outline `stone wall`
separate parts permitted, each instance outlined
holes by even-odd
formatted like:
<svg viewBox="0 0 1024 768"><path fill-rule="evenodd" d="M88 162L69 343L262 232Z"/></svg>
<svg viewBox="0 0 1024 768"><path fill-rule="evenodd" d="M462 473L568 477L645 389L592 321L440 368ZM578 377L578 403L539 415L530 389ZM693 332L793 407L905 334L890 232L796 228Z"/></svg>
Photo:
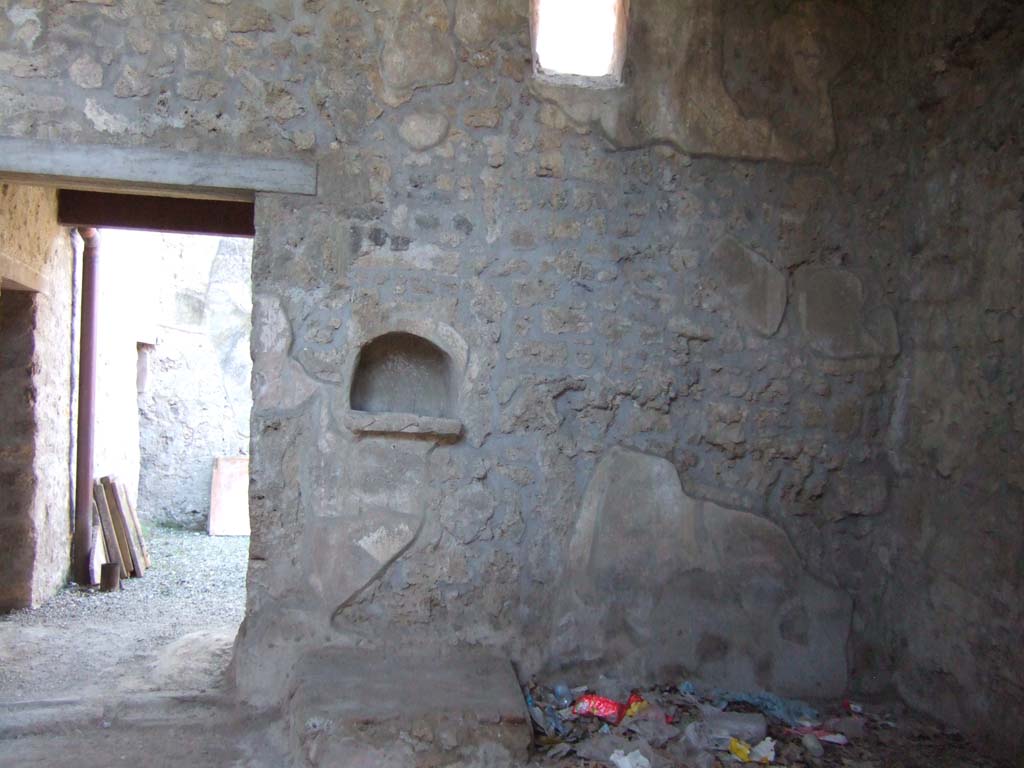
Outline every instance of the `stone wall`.
<svg viewBox="0 0 1024 768"><path fill-rule="evenodd" d="M56 224L56 192L42 188L1 184L0 193L0 279L0 414L0 552L0 609L39 605L64 583L69 568L71 512L70 481L71 446L72 280L74 257L68 232ZM28 282L35 290L23 290Z"/></svg>
<svg viewBox="0 0 1024 768"><path fill-rule="evenodd" d="M1014 443L1006 384L1019 357L1019 308L1004 293L1014 273L1013 188L973 182L1018 144L1019 99L996 98L1000 88L1019 95L1017 12L1012 3L727 3L710 0L633 0L624 88L597 93L542 85L532 81L524 0L178 3L175 10L140 0L111 4L72 3L0 19L0 129L9 134L191 149L303 154L319 161L318 196L259 196L253 271L252 537L247 616L235 650L241 692L259 702L280 695L291 660L325 644L473 643L504 647L526 671L612 664L617 650L643 657L655 610L617 616L612 645L588 650L561 632L572 542L586 542L585 498L600 462L618 446L655 457L674 469L682 490L645 505L654 520L671 507L690 520L742 511L761 520L766 556L802 597L835 589L852 602L847 667L854 690L880 690L895 679L906 696L973 730L987 730L997 707L1020 712L1020 687L992 673L1013 656L1020 615L980 608L947 622L970 594L946 564L999 543L1003 555L978 566L976 588L992 602L1020 603L1019 486L1009 472ZM457 378L455 420L350 411L351 374L362 346L385 333L416 333L447 353ZM710 638L685 671L712 677L722 658L742 658L749 683L775 680L773 662ZM813 632L796 611L778 640L806 644ZM988 51L967 78L944 51ZM939 512L922 510L922 494L937 482L950 489ZM958 275L967 282L943 304L925 298ZM966 254L923 245L949 239L928 221L944 222ZM945 188L953 200L973 200L952 220L942 211ZM945 369L964 374L954 389L934 380ZM931 601L909 610L922 588L937 589ZM977 531L967 521L988 509ZM942 698L970 703L956 712Z"/></svg>
<svg viewBox="0 0 1024 768"><path fill-rule="evenodd" d="M1019 725L1024 706L1024 650L1017 640L1024 635L1024 417L1020 383L1024 367L1024 176L1020 173L1024 130L1024 8L1017 2L906 9L899 28L906 31L899 48L913 62L911 87L914 121L908 133L907 182L903 208L903 258L891 268L900 305L900 328L905 350L888 383L895 402L887 438L897 475L890 504L891 532L882 545L891 561L880 623L892 640L896 686L908 702L964 729L982 730L990 743L1006 745L1011 754L1024 755L1024 736Z"/></svg>

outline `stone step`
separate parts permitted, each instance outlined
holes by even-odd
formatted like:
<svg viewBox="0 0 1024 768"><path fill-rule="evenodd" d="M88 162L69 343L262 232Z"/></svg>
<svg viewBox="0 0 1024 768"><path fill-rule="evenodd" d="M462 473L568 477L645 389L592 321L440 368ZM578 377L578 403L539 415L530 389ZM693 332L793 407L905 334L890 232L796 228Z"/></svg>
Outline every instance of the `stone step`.
<svg viewBox="0 0 1024 768"><path fill-rule="evenodd" d="M451 648L440 652L406 651L395 653L363 649L324 649L301 659L295 667L288 711L292 755L297 766L312 767L380 765L425 768L451 763L456 757L466 764L511 765L525 760L531 740L531 728L522 695L510 661L484 649Z"/></svg>
<svg viewBox="0 0 1024 768"><path fill-rule="evenodd" d="M51 733L77 727L94 726L105 728L124 725L139 726L224 722L238 719L240 714L234 705L222 696L182 691L123 694L106 697L63 698L22 701L0 701L0 739L18 738L27 735Z"/></svg>

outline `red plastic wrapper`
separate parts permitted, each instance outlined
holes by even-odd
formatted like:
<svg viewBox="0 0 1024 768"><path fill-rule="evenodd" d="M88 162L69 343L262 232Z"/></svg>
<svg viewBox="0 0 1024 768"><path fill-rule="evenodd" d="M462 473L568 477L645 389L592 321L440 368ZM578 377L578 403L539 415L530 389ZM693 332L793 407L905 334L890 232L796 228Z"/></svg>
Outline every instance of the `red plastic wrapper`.
<svg viewBox="0 0 1024 768"><path fill-rule="evenodd" d="M626 711L626 706L619 702L593 694L585 694L578 699L573 707L573 713L577 715L588 715L597 717L615 725L621 721Z"/></svg>

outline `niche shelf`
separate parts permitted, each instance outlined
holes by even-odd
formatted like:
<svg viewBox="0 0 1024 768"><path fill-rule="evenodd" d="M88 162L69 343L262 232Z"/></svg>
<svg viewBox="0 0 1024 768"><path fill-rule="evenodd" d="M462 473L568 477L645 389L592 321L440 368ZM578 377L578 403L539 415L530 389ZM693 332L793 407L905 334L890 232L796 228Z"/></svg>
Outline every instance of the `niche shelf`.
<svg viewBox="0 0 1024 768"><path fill-rule="evenodd" d="M461 435L463 427L462 422L456 419L429 417L404 413L376 413L354 410L350 410L345 416L345 426L352 432L366 434L401 434L446 437L457 437Z"/></svg>
<svg viewBox="0 0 1024 768"><path fill-rule="evenodd" d="M353 370L349 395L350 407L344 418L345 426L353 432L365 434L397 434L455 438L462 434L463 425L455 416L456 391L454 369L450 356L433 342L412 333L397 331L377 336L361 348Z"/></svg>

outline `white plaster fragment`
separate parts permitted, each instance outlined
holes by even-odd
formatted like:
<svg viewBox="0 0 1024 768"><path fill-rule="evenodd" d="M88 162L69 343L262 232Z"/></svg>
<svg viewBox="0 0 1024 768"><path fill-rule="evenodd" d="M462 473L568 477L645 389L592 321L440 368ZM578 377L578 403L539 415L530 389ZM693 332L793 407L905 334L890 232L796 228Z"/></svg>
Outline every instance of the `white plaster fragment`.
<svg viewBox="0 0 1024 768"><path fill-rule="evenodd" d="M16 29L15 37L31 51L41 31L41 24L38 17L38 9L16 5L7 10L7 17L12 22Z"/></svg>
<svg viewBox="0 0 1024 768"><path fill-rule="evenodd" d="M130 122L122 115L116 115L107 111L93 99L86 99L84 113L95 129L105 133L122 134L129 132L131 127Z"/></svg>
<svg viewBox="0 0 1024 768"><path fill-rule="evenodd" d="M394 528L383 526L360 538L356 543L381 564L388 562L407 542L411 533L411 529L403 523Z"/></svg>

